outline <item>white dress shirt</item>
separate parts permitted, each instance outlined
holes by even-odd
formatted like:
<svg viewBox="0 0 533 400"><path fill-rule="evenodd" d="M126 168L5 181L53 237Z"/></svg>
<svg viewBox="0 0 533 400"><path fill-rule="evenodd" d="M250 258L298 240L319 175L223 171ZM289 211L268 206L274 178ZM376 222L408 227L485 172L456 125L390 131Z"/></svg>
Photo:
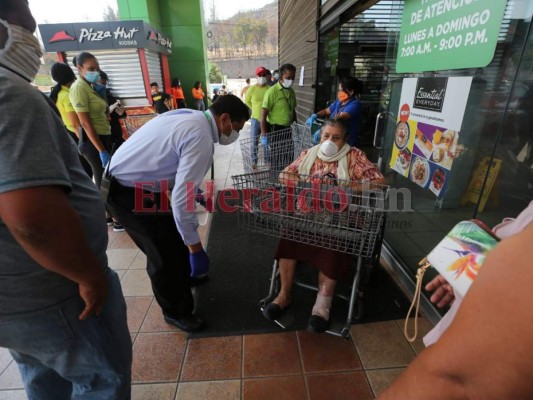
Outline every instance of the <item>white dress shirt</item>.
<svg viewBox="0 0 533 400"><path fill-rule="evenodd" d="M187 183L194 185L194 194L201 183L213 162L214 144L218 142L219 137L217 128L213 117L209 111L203 112L186 109L170 111L157 116L144 125L121 146L113 156L109 168L110 172L120 184L130 187L135 187L135 182L153 182L156 186L144 186L146 190L160 191L159 183L164 180L168 181L168 189L172 190L171 205L176 225L186 245L191 245L201 242L197 231L198 223L196 213L187 211Z"/></svg>

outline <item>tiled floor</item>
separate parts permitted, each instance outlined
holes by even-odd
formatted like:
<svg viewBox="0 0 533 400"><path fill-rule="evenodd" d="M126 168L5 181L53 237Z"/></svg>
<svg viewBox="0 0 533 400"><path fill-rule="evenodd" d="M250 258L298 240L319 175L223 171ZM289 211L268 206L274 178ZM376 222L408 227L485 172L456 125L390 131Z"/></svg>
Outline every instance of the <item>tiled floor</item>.
<svg viewBox="0 0 533 400"><path fill-rule="evenodd" d="M188 340L186 335L163 321L161 311L153 298L149 280L144 269L146 259L126 233L115 233L110 230L108 252L110 266L119 273L128 308L128 324L133 340L133 400L231 400L235 399L254 400L286 400L310 399L315 400L371 399L390 383L409 363L423 347L420 340L412 344L406 341L402 333L403 321L391 321L352 326L352 340L346 340L328 335L320 335L303 332L236 336ZM0 400L26 399L18 370L7 350L0 348ZM225 187L237 168L227 168L230 163L237 164L240 153L237 144L223 149L218 146L215 162L215 177L218 189ZM421 319L419 338L430 329L429 321ZM200 228L204 243L208 229L207 225Z"/></svg>

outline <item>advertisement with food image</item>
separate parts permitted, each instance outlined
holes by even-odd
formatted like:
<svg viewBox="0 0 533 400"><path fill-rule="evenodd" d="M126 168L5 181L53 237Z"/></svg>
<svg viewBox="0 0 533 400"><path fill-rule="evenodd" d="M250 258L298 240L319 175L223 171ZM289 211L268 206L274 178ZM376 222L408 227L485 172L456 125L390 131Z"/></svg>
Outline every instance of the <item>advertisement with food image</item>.
<svg viewBox="0 0 533 400"><path fill-rule="evenodd" d="M458 152L461 128L472 81L472 77L455 77L435 76L437 77L407 78L403 80L397 124L395 129L390 164L390 168L411 180L419 186L430 191L438 197L442 197L446 193L447 183L451 175L452 166ZM430 99L433 106L427 106Z"/></svg>
<svg viewBox="0 0 533 400"><path fill-rule="evenodd" d="M438 197L440 197L446 184L448 180L448 176L451 172L437 166L433 171L431 177L429 186L429 190L433 193Z"/></svg>
<svg viewBox="0 0 533 400"><path fill-rule="evenodd" d="M413 151L414 141L414 132L416 132L417 126L416 121L406 119L404 114L405 121L399 120L396 126L394 143L391 160L389 166L391 168L405 177L408 177L411 160L411 155Z"/></svg>
<svg viewBox="0 0 533 400"><path fill-rule="evenodd" d="M459 138L459 132L441 127L419 122L417 125L417 132L414 149L414 153L422 156L449 170L451 169L455 156L457 145Z"/></svg>
<svg viewBox="0 0 533 400"><path fill-rule="evenodd" d="M430 166L428 160L422 157L414 155L412 159L411 167L409 175L410 180L418 185L423 188L426 188L428 185L431 169L430 171Z"/></svg>

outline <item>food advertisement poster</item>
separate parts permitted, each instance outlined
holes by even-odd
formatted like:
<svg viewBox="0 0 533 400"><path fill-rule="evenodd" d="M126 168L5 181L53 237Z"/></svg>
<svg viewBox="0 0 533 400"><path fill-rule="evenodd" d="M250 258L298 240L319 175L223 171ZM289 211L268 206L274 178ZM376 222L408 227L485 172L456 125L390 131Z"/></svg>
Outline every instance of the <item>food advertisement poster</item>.
<svg viewBox="0 0 533 400"><path fill-rule="evenodd" d="M400 102L400 108L394 136L394 142L390 164L391 168L423 188L429 190L440 198L445 192L456 153L467 100L469 95L472 77L427 77L422 78L404 78Z"/></svg>

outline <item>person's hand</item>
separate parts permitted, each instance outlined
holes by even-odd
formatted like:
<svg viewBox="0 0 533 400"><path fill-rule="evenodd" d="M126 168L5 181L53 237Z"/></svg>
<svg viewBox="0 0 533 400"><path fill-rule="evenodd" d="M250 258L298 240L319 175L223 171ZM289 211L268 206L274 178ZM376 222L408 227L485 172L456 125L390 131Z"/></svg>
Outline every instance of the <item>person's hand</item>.
<svg viewBox="0 0 533 400"><path fill-rule="evenodd" d="M99 155L102 163L102 167L104 167L105 168L107 164L108 164L110 160L110 156L108 152L104 150L105 151L100 152Z"/></svg>
<svg viewBox="0 0 533 400"><path fill-rule="evenodd" d="M450 305L455 300L455 296L452 287L448 282L443 276L439 274L425 286L425 290L434 292L429 300L440 308L444 308L445 306Z"/></svg>
<svg viewBox="0 0 533 400"><path fill-rule="evenodd" d="M317 117L317 115L316 114L312 114L306 121L306 125L308 126L312 126L312 124L316 121Z"/></svg>
<svg viewBox="0 0 533 400"><path fill-rule="evenodd" d="M261 135L260 138L260 144L262 145L266 145L264 146L268 145L268 139L267 135Z"/></svg>
<svg viewBox="0 0 533 400"><path fill-rule="evenodd" d="M194 253L190 253L191 277L201 277L207 275L209 268L209 260L208 256L203 248L199 251Z"/></svg>
<svg viewBox="0 0 533 400"><path fill-rule="evenodd" d="M85 304L85 308L79 316L79 320L83 320L92 315L99 315L104 305L108 292L108 283L104 271L100 270L98 273L92 276L90 281L86 283L79 283L79 294Z"/></svg>

